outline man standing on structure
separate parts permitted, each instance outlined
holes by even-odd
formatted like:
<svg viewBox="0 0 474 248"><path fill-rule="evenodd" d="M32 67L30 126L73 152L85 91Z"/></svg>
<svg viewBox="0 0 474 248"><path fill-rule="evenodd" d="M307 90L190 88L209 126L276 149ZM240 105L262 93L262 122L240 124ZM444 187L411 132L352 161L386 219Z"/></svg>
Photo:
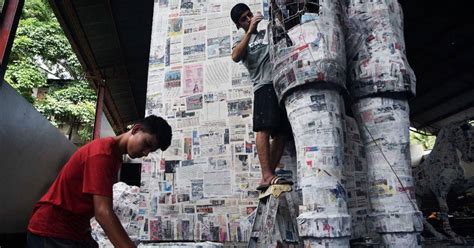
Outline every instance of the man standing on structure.
<svg viewBox="0 0 474 248"><path fill-rule="evenodd" d="M262 180L256 190L264 190L274 184L293 184L292 182L279 177L274 174L282 156L286 140L291 132L290 125L284 110L280 108L271 78L272 68L269 58L269 51L267 30L256 31L259 23L263 18L262 14L259 12L255 15L251 12L248 6L241 2L233 7L230 14L231 18L238 28L242 28L246 33L234 43L232 53L232 61L237 62L243 61L244 66L249 70L249 76L253 83L254 100L253 123L253 131L256 132L256 142L257 150L262 172Z"/></svg>

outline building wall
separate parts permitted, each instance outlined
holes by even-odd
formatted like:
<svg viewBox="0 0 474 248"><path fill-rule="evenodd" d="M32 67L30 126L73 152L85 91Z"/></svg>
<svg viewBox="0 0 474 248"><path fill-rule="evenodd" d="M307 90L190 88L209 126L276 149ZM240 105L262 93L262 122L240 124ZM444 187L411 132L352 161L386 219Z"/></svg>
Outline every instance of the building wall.
<svg viewBox="0 0 474 248"><path fill-rule="evenodd" d="M21 233L26 232L26 227L34 205L45 192L56 177L58 172L74 151L76 147L47 120L29 103L6 82L1 82L0 87L0 173L1 180L0 195L2 200L0 204L0 234L11 233Z"/></svg>

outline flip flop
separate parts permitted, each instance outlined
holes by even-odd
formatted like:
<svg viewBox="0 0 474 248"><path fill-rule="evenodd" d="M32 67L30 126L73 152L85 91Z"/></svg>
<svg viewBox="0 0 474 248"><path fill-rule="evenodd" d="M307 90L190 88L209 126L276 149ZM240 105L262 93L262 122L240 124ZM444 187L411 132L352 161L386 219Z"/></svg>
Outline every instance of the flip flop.
<svg viewBox="0 0 474 248"><path fill-rule="evenodd" d="M293 185L293 182L284 178L279 176L275 176L275 178L274 176L270 182L270 185Z"/></svg>
<svg viewBox="0 0 474 248"><path fill-rule="evenodd" d="M270 184L263 184L259 185L256 189L257 190L263 191L270 187L272 185L293 185L293 182L286 179L278 176L275 176L271 179Z"/></svg>
<svg viewBox="0 0 474 248"><path fill-rule="evenodd" d="M270 185L268 184L262 184L260 185L255 189L259 191L264 191L269 188Z"/></svg>

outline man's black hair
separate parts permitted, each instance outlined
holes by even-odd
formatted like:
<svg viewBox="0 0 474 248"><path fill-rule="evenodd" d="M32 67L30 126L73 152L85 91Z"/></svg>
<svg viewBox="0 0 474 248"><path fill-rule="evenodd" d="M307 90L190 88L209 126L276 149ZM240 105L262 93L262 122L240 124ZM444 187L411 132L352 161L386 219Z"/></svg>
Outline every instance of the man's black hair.
<svg viewBox="0 0 474 248"><path fill-rule="evenodd" d="M232 9L230 13L231 18L233 21L237 26L238 29L239 27L238 23L241 16L244 12L248 10L250 11L250 9L246 4L242 3L237 3Z"/></svg>
<svg viewBox="0 0 474 248"><path fill-rule="evenodd" d="M151 115L136 123L141 125L141 130L150 134L155 135L158 143L158 148L164 151L170 146L172 137L172 130L171 126L167 123L168 122L161 117Z"/></svg>

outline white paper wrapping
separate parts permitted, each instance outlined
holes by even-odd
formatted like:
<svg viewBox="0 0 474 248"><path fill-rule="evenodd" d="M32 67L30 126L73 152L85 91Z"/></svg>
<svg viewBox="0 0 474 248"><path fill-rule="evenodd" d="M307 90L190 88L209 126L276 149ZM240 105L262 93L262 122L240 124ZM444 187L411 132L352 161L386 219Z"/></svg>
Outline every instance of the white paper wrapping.
<svg viewBox="0 0 474 248"><path fill-rule="evenodd" d="M373 94L385 92L407 92L414 95L416 88L416 81L414 73L407 61L403 31L403 15L401 7L397 0L369 1L352 0L342 1L347 16L345 28L346 36L346 42L348 81L347 85L353 97L358 98Z"/></svg>
<svg viewBox="0 0 474 248"><path fill-rule="evenodd" d="M342 184L343 178L343 141L344 123L343 119L344 107L341 95L336 90L319 90L310 88L294 91L286 97L285 104L290 122L293 129L297 154L298 174L298 185L301 189L303 199L298 218L298 232L303 238L320 240L330 238L336 238L325 240L326 243L335 240L333 246L337 246L338 242L347 243L351 234L351 220L347 208L347 192Z"/></svg>
<svg viewBox="0 0 474 248"><path fill-rule="evenodd" d="M369 225L367 217L369 212L369 202L367 174L367 163L363 145L362 144L358 126L354 118L345 115L345 137L344 160L344 164L343 175L345 179L343 185L345 186L347 193L347 203L349 212L351 216L352 228L351 238L361 238L369 236Z"/></svg>
<svg viewBox="0 0 474 248"><path fill-rule="evenodd" d="M133 241L138 242L139 238L139 227L136 219L138 215L140 198L139 191L139 187L134 186L130 186L122 182L120 182L113 185L113 207L114 211L128 235ZM98 243L100 247L113 247L110 242L104 231L97 221L93 217L91 220L92 236Z"/></svg>
<svg viewBox="0 0 474 248"><path fill-rule="evenodd" d="M296 1L277 1L273 7L273 15L276 17L282 13L281 20L277 20L271 26L272 37L281 37L270 40L271 47L270 52L270 57L273 64L273 81L277 95L281 102L291 89L307 84L320 83L324 82L336 85L340 88L345 88L346 59L345 55L344 36L342 30L341 23L342 9L339 1L319 1L319 13L315 13L313 18L304 23L306 17L290 13L289 8L297 8L298 11L303 11L305 1L298 1L302 4L297 6ZM285 31L280 23L288 23L295 21L301 23Z"/></svg>
<svg viewBox="0 0 474 248"><path fill-rule="evenodd" d="M182 242L175 242L171 243L143 243L138 245L139 248L220 248L224 247L223 244L212 242L194 242L196 243L190 242L186 242L188 243Z"/></svg>
<svg viewBox="0 0 474 248"><path fill-rule="evenodd" d="M417 209L414 191L414 183L411 170L409 143L409 107L407 101L381 97L362 99L352 107L359 123L362 140L364 144L368 167L369 196L372 210L370 216L377 232L382 233L391 233L391 240L400 237L417 236L422 229L422 221L421 214ZM402 232L411 233L403 236L392 234Z"/></svg>

